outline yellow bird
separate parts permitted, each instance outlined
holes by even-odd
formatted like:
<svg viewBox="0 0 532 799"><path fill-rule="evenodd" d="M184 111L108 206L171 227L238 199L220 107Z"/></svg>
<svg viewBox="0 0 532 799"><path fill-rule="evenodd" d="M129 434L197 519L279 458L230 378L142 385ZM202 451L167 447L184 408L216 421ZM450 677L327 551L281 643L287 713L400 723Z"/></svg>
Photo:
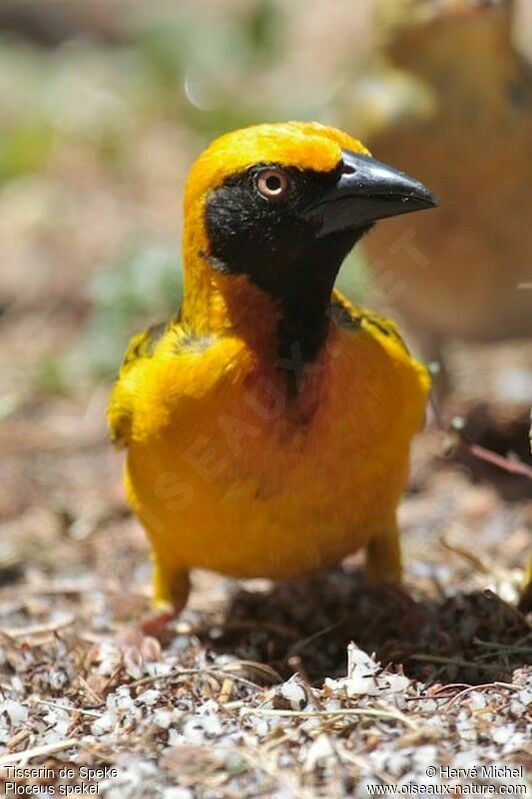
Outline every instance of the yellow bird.
<svg viewBox="0 0 532 799"><path fill-rule="evenodd" d="M155 606L161 611L179 612L188 598L190 568L198 567L237 577L292 578L335 563L362 546L367 548L369 575L397 582L401 571L396 509L407 479L410 440L422 424L429 382L426 370L409 355L393 323L348 303L333 287L341 262L375 220L435 206L436 199L421 183L373 159L359 141L342 132L314 123L290 122L255 126L227 134L213 142L193 165L187 182L184 206L184 301L178 316L132 339L110 400L109 421L114 441L127 447L126 484L130 505L147 530L153 549Z"/></svg>

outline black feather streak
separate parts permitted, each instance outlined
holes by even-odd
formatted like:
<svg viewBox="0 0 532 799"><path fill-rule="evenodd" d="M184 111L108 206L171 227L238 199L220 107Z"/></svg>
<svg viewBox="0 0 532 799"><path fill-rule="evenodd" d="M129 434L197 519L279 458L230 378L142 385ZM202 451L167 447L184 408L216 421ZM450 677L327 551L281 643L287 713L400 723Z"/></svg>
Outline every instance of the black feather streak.
<svg viewBox="0 0 532 799"><path fill-rule="evenodd" d="M278 360L281 368L283 363L294 363L294 351L303 366L315 360L326 339L330 318L329 306L332 289L342 261L369 226L333 234L320 238L316 237L318 221L305 219L304 211L319 200L321 196L337 182L341 168L328 172L301 171L295 168L283 168L290 181L290 188L285 196L271 200L265 199L256 188L257 177L263 169L279 169L278 164L260 164L230 178L209 196L206 205L206 226L210 248L209 253L203 255L212 267L230 274L245 274L258 287L280 303L281 315L278 331Z"/></svg>

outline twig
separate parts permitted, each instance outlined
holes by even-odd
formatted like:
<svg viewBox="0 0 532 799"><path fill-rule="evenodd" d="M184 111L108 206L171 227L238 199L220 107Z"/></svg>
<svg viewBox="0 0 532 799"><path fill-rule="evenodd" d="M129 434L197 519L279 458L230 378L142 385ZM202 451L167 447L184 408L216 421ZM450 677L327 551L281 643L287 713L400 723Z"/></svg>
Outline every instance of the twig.
<svg viewBox="0 0 532 799"><path fill-rule="evenodd" d="M436 655L431 655L420 653L416 653L408 656L409 659L424 662L429 662L467 667L471 667L483 670L489 670L493 668L493 666L478 663L474 661L469 661L459 658L448 657Z"/></svg>
<svg viewBox="0 0 532 799"><path fill-rule="evenodd" d="M470 443L461 437L458 438L458 448L464 449L476 458L499 468L509 473L525 477L532 481L532 469L521 461L507 458L477 444Z"/></svg>
<svg viewBox="0 0 532 799"><path fill-rule="evenodd" d="M218 702L223 705L227 704L232 694L234 686L234 681L231 677L227 677L223 680L220 692L218 696Z"/></svg>
<svg viewBox="0 0 532 799"><path fill-rule="evenodd" d="M447 683L439 686L432 689L432 693L426 695L427 697L434 698L434 696L439 696L441 693L453 688L460 689L471 686L469 683L463 683L460 682L456 683Z"/></svg>
<svg viewBox="0 0 532 799"><path fill-rule="evenodd" d="M6 746L7 750L11 750L20 744L24 743L30 736L30 730L26 729L22 729L16 733L7 741Z"/></svg>
<svg viewBox="0 0 532 799"><path fill-rule="evenodd" d="M70 626L76 622L76 617L72 615L64 619L56 622L24 628L0 629L0 634L8 638L15 639L22 638L27 636L32 637L53 634Z"/></svg>
<svg viewBox="0 0 532 799"><path fill-rule="evenodd" d="M61 595L78 595L87 594L92 595L96 591L101 594L112 596L124 596L124 588L118 586L114 588L102 586L96 584L92 585L77 586L73 584L60 582L55 585L48 585L25 587L24 591L26 595L35 596L48 595L52 596ZM147 598L146 594L128 589L127 594L130 598L146 600Z"/></svg>
<svg viewBox="0 0 532 799"><path fill-rule="evenodd" d="M212 669L193 668L189 669L175 669L165 674L151 675L137 680L129 684L130 688L141 686L162 680L178 679L182 677L194 675L210 675L224 679L228 677L228 672L223 669ZM262 687L257 685L251 681L232 673L231 674L232 679L256 690L261 691Z"/></svg>
<svg viewBox="0 0 532 799"><path fill-rule="evenodd" d="M433 689L431 693L426 693L415 696L405 697L405 701L409 702L416 701L438 700L451 698L457 694L452 694L449 696L446 692L452 689L459 689L471 687L469 683L449 683L439 686L439 688Z"/></svg>
<svg viewBox="0 0 532 799"><path fill-rule="evenodd" d="M109 676L106 681L102 688L102 692L105 694L120 674L124 667L123 661L121 661L114 669Z"/></svg>
<svg viewBox="0 0 532 799"><path fill-rule="evenodd" d="M451 683L440 686L438 691L431 693L426 693L410 697L405 697L405 702L426 701L444 701L452 699L464 689L472 689L479 686L471 685L467 683ZM460 689L454 691L452 689ZM446 705L442 705L443 708Z"/></svg>
<svg viewBox="0 0 532 799"><path fill-rule="evenodd" d="M269 752L288 741L292 740L296 738L300 735L302 731L300 726L296 726L291 728L285 733L279 737L273 739L266 743L262 743L262 747L265 752Z"/></svg>
<svg viewBox="0 0 532 799"><path fill-rule="evenodd" d="M91 687L83 676L80 674L77 675L77 679L80 684L82 688L88 695L92 697L93 701L95 701L98 706L104 704L104 699L93 689Z"/></svg>
<svg viewBox="0 0 532 799"><path fill-rule="evenodd" d="M449 709L461 698L471 692L477 690L481 691L482 690L494 689L503 690L511 690L515 691L520 690L520 686L508 683L500 682L493 682L484 684L469 686L458 693L448 701L445 707Z"/></svg>
<svg viewBox="0 0 532 799"><path fill-rule="evenodd" d="M477 570L483 574L488 575L498 574L498 571L495 570L479 556L468 549L458 544L450 542L445 534L440 536L440 542L443 547L449 551L461 557L474 567Z"/></svg>
<svg viewBox="0 0 532 799"><path fill-rule="evenodd" d="M488 463L509 473L525 477L532 481L532 469L523 462L502 456L478 444L468 442L461 431L453 427L450 431L443 421L438 404L432 391L430 399L430 402L437 424L441 431L447 435L451 432L455 439L455 444L454 448L456 453L459 449L464 450L478 460Z"/></svg>
<svg viewBox="0 0 532 799"><path fill-rule="evenodd" d="M235 671L248 669L252 671L256 671L260 676L265 677L273 684L277 684L283 682L281 675L269 665L249 660L238 660L224 665L223 670L232 673Z"/></svg>
<svg viewBox="0 0 532 799"><path fill-rule="evenodd" d="M262 708L244 708L244 715L262 715L278 717L301 717L305 718L320 717L334 717L349 716L372 717L387 720L399 721L412 729L416 729L416 725L405 716L397 712L387 711L370 708L338 708L327 710L293 710Z"/></svg>
<svg viewBox="0 0 532 799"><path fill-rule="evenodd" d="M501 650L510 653L516 652L526 654L532 654L532 646L521 646L517 644L508 644L496 642L485 641L474 637L473 642L474 645L496 650ZM527 640L530 636L527 635L523 640Z"/></svg>
<svg viewBox="0 0 532 799"><path fill-rule="evenodd" d="M380 707L382 708L384 712L388 712L392 714L404 723L409 728L414 731L419 731L419 727L416 723L412 721L403 713L398 708L394 708L391 704L381 699L379 702Z"/></svg>
<svg viewBox="0 0 532 799"><path fill-rule="evenodd" d="M26 762L31 759L44 756L72 748L81 746L83 742L80 738L72 738L61 741L52 743L47 745L39 746L11 754L6 756L2 756L2 767L13 763Z"/></svg>
<svg viewBox="0 0 532 799"><path fill-rule="evenodd" d="M86 709L78 707L69 706L65 706L58 703L43 699L35 698L31 701L36 704L40 704L51 707L71 713L77 713L95 718L101 718L102 714L96 711Z"/></svg>
<svg viewBox="0 0 532 799"><path fill-rule="evenodd" d="M241 700L232 700L225 703L224 708L226 710L240 710L244 705L243 701Z"/></svg>

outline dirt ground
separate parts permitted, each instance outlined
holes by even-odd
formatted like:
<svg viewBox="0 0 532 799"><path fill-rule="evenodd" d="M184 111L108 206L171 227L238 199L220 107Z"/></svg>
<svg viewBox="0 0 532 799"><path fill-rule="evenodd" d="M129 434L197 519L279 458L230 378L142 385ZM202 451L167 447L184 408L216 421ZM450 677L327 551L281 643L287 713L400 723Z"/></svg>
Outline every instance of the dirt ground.
<svg viewBox="0 0 532 799"><path fill-rule="evenodd" d="M532 640L529 622L515 606L530 536L531 503L521 498L503 499L498 487L485 479L476 483L468 469L438 457L443 434L429 429L417 443L412 485L400 509L408 570L404 589L377 589L365 583L357 557L337 570L295 583L237 582L202 573L195 574L190 606L161 645L136 633L135 624L148 607L150 566L145 538L123 501L120 457L108 447L102 421L107 387L99 385L85 403L71 398L26 401L2 432L2 556L0 606L1 671L0 734L4 749L3 766L28 763L50 769L54 777L17 778L19 785L97 785L101 796L188 799L195 796L328 796L367 795L368 784L437 784L441 777L427 778L427 769L505 764L522 770L529 762ZM108 776L84 781L80 768L109 768ZM74 777L57 776L66 763Z"/></svg>
<svg viewBox="0 0 532 799"><path fill-rule="evenodd" d="M109 382L84 378L57 393L35 387L35 371L44 358L84 334L91 307L79 288L95 242L82 246L86 231L77 218L68 230L34 231L11 243L50 272L5 310L0 329L0 355L8 389L1 434L0 654L1 670L0 732L5 763L39 763L53 770L57 785L82 785L79 766L116 768L116 775L90 782L106 797L274 796L344 796L375 783L427 783L428 766L502 764L522 767L529 759L532 643L529 621L515 608L530 540L532 509L527 478L443 455L447 436L432 425L416 443L411 486L400 511L408 571L404 591L373 589L364 582L358 558L333 572L292 584L273 585L265 581L237 582L197 573L190 605L163 644L139 638L132 628L148 607L150 565L145 537L126 507L121 481L121 458L107 442L104 414ZM525 353L514 346L484 356L515 373ZM106 187L82 184L86 203L93 210ZM351 640L367 654L356 651L347 679L347 646ZM74 769L72 778L56 776L62 763ZM21 785L55 782L39 777L18 780ZM67 180L85 181L79 167ZM5 280L26 282L15 270ZM527 439L523 425L516 442ZM110 192L109 204L122 202Z"/></svg>
<svg viewBox="0 0 532 799"><path fill-rule="evenodd" d="M42 165L4 180L0 192L0 765L7 796L12 783L39 796L98 793L108 799L258 797L368 796L373 786L435 786L475 783L522 796L531 759L532 655L531 614L517 608L530 544L532 509L531 477L481 461L439 428L433 415L414 447L411 483L400 510L406 566L405 589L375 588L364 581L361 557L355 556L336 570L292 583L226 580L213 574L195 573L190 604L162 642L140 636L135 626L149 607L150 565L146 537L126 506L121 477L122 459L108 444L104 413L112 374L128 334L170 311L165 282L179 262L180 195L187 166L207 134L154 111L153 97L139 111L119 70L85 52L65 49L61 68L46 80L56 86L54 112L86 101L84 130L93 123L94 137L75 135L72 116L54 133ZM488 348L454 347L450 356L458 386L441 411L447 431L454 415L469 414L468 439L529 466L527 427L532 361L530 341ZM118 154L98 138L104 112L127 140ZM22 82L18 50L9 50L9 66ZM15 767L40 769L39 773L14 772Z"/></svg>

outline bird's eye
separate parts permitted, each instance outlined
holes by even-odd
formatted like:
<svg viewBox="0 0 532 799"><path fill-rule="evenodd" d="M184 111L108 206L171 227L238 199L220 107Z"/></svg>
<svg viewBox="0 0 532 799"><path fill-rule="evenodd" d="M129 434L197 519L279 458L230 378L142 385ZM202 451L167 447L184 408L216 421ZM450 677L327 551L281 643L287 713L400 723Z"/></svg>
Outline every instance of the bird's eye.
<svg viewBox="0 0 532 799"><path fill-rule="evenodd" d="M259 192L267 199L277 199L283 196L289 188L289 181L285 173L280 170L271 169L262 171L259 175L257 181L257 187Z"/></svg>

